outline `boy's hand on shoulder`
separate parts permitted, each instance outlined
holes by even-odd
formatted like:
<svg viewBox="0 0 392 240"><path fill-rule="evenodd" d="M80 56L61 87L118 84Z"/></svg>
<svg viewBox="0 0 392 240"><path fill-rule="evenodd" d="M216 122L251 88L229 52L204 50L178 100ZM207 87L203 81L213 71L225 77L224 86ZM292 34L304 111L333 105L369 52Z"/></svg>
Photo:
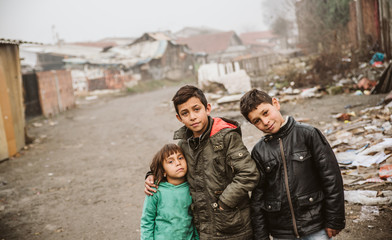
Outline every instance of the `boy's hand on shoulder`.
<svg viewBox="0 0 392 240"><path fill-rule="evenodd" d="M223 210L228 209L230 208L221 201L219 199L217 205L218 203L218 209L222 211Z"/></svg>
<svg viewBox="0 0 392 240"><path fill-rule="evenodd" d="M151 187L158 188L158 186L154 184L154 177L151 175L149 175L145 180L145 187L144 192L147 196L148 195L152 196L154 192L155 194L156 192L156 190Z"/></svg>
<svg viewBox="0 0 392 240"><path fill-rule="evenodd" d="M330 229L332 228L326 228L325 230L329 238L335 237L340 231L341 230Z"/></svg>

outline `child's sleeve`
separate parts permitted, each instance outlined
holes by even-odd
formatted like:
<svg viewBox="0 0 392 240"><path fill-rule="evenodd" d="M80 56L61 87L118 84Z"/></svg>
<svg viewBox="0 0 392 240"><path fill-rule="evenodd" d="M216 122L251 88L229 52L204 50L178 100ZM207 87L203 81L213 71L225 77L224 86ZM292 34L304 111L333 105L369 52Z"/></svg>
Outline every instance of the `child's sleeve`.
<svg viewBox="0 0 392 240"><path fill-rule="evenodd" d="M312 136L308 144L310 144L313 158L323 187L325 208L324 210L326 221L326 227L333 229L340 230L345 227L345 217L344 194L343 181L337 160L335 155L327 140L319 130L315 128L312 132Z"/></svg>
<svg viewBox="0 0 392 240"><path fill-rule="evenodd" d="M146 196L145 198L141 220L141 239L154 239L155 220L157 215L157 195L159 194L155 194L152 196Z"/></svg>
<svg viewBox="0 0 392 240"><path fill-rule="evenodd" d="M228 185L221 195L219 201L228 207L233 208L237 206L239 202L243 200L244 196L248 195L248 192L253 190L256 186L259 180L259 173L257 169L256 164L250 155L247 149L242 141L241 135L237 132L230 132L225 137L225 145L227 142L226 162L232 170L233 174L232 182Z"/></svg>
<svg viewBox="0 0 392 240"><path fill-rule="evenodd" d="M260 179L258 184L254 190L252 191L251 200L251 219L254 239L262 239L269 240L269 233L266 227L266 223L265 218L263 211L261 207L261 200L264 192L263 188L265 176L259 163L261 161L260 160L259 156L255 150L253 150L251 155L253 160L255 161L260 174Z"/></svg>

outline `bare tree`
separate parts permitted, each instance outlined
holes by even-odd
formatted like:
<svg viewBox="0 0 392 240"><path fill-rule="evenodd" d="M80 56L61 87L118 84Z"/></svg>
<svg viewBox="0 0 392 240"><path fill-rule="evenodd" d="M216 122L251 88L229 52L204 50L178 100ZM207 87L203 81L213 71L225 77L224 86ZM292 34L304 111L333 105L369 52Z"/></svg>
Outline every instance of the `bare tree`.
<svg viewBox="0 0 392 240"><path fill-rule="evenodd" d="M349 4L350 0L330 0L326 1L314 0L308 0L304 1L297 1L296 6L296 13L299 30L299 41L315 51L321 52L326 51L338 51L347 44L347 24L349 20Z"/></svg>
<svg viewBox="0 0 392 240"><path fill-rule="evenodd" d="M295 11L295 4L296 0L274 0L276 1L263 0L262 5L264 20L265 22L276 35L284 39L286 48L289 46L288 39L291 37L297 36L298 34Z"/></svg>

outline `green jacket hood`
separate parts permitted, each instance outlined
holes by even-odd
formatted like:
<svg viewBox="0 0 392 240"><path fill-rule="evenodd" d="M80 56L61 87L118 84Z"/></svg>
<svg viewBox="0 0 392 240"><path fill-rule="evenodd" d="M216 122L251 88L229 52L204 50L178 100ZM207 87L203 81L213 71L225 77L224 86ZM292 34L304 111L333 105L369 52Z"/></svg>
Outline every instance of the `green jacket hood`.
<svg viewBox="0 0 392 240"><path fill-rule="evenodd" d="M214 135L223 129L224 129L228 128L237 130L241 136L241 132L240 125L238 122L224 118L213 118L209 116L208 117L208 123L209 127L207 129L205 133L203 133L202 138L209 133L209 137L213 136ZM176 140L183 139L185 140L192 136L193 134L185 125L176 131L175 131L173 139Z"/></svg>

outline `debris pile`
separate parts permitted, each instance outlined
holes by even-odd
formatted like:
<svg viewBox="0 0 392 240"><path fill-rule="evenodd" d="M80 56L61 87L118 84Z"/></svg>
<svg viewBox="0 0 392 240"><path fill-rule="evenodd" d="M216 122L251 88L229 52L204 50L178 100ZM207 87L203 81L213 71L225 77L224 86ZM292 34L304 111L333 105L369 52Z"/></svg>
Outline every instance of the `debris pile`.
<svg viewBox="0 0 392 240"><path fill-rule="evenodd" d="M391 64L383 60L377 61L377 65L371 63L371 61L367 62L356 62L352 60L351 54L347 54L348 57L340 57L336 54L323 54L319 55L312 55L293 58L272 66L266 77L267 84L263 84L264 90L268 89L271 96L285 96L289 95L289 99L293 99L292 95L295 95L294 99L305 97L315 97L311 94L310 96L305 93L308 89L318 97L318 94L326 94L333 95L343 93L350 93L355 92L356 95L368 95L372 93L387 93L392 90L392 83ZM377 56L382 54L379 52Z"/></svg>
<svg viewBox="0 0 392 240"><path fill-rule="evenodd" d="M386 104L388 97L386 97L382 105L368 108L361 110L358 114L354 112L348 113L338 114L334 116L337 121L327 125L323 131L335 153L342 173L345 187L345 200L352 203L358 203L364 205L388 205L392 204L392 126L391 122L392 118L392 103Z"/></svg>
<svg viewBox="0 0 392 240"><path fill-rule="evenodd" d="M392 89L392 63L378 61L377 65L373 65L369 62L360 62L354 63L350 57L346 57L340 58L335 55L310 55L286 59L272 66L264 78L258 79L263 83L256 83L252 80L252 86L267 91L270 96L277 97L281 103L308 98L320 98L325 95L347 94L362 95L369 95L373 93L389 93ZM217 107L221 109L234 110L238 110L235 101L226 101L227 95L242 94L249 89L249 81L233 81L233 79L224 81L215 79L216 80L204 81L200 82L205 92L214 93L214 97L213 101L220 99L215 95L218 94L225 99L217 102ZM347 120L351 117L346 114L340 117L345 120ZM239 84L243 84L241 88Z"/></svg>

